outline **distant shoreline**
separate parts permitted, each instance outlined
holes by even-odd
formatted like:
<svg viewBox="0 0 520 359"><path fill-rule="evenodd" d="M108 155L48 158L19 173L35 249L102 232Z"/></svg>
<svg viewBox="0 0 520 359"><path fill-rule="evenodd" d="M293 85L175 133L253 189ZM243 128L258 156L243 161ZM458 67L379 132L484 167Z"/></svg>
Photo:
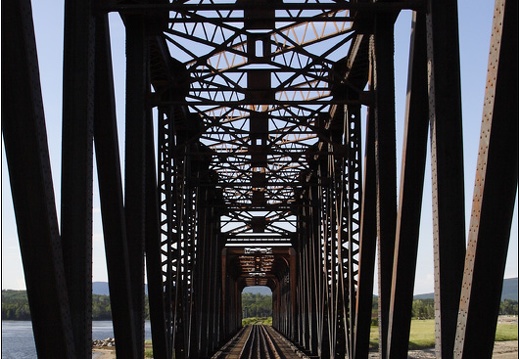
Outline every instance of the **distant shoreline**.
<svg viewBox="0 0 520 359"><path fill-rule="evenodd" d="M519 278L517 277L504 278L504 280L501 301L505 299L510 299L518 301L518 284ZM109 291L108 282L101 282L97 281L92 283L93 285L93 295L109 296ZM246 287L245 292L256 293L265 294L263 295L269 294L270 290L266 287ZM428 292L426 293L420 293L414 294L414 299L420 299L433 298L433 292ZM26 291L26 289L6 289L2 288L2 291ZM145 292L147 295L147 285L145 285Z"/></svg>

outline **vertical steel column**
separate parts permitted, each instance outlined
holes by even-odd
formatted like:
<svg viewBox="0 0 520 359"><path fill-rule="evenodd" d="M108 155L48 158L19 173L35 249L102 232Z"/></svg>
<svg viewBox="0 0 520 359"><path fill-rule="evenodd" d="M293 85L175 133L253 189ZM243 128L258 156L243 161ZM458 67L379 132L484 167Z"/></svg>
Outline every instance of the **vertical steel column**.
<svg viewBox="0 0 520 359"><path fill-rule="evenodd" d="M208 332L212 321L212 314L209 308L210 306L209 292L211 291L211 283L214 279L214 273L209 268L211 261L211 251L213 227L212 224L213 220L212 215L213 191L205 158L206 154L202 154L200 159L197 162L197 169L194 176L197 180L196 201L196 215L192 216L197 219L194 226L196 241L194 252L192 282L192 297L191 306L192 310L191 319L192 324L191 337L191 355L197 357L207 357L212 350L210 347L210 338L213 333Z"/></svg>
<svg viewBox="0 0 520 359"><path fill-rule="evenodd" d="M325 296L327 325L325 331L328 344L327 351L322 355L334 358L336 350L336 333L338 317L338 259L337 255L339 250L338 245L336 215L337 210L336 205L337 200L336 195L337 194L335 186L337 182L332 145L324 146L328 153L326 166L321 167L322 171L319 176L322 178L321 195L320 203L322 207L322 230L324 265L325 285Z"/></svg>
<svg viewBox="0 0 520 359"><path fill-rule="evenodd" d="M144 353L144 255L145 233L145 170L146 96L148 92L148 64L146 40L144 23L141 19L128 16L125 20L126 26L126 53L127 57L126 80L126 120L125 167L125 212L127 223L127 232L133 303L133 310L136 332L136 344L138 352L138 357L143 357Z"/></svg>
<svg viewBox="0 0 520 359"><path fill-rule="evenodd" d="M28 0L10 1L2 1L2 80L2 130L9 173L23 265L37 354L39 358L76 358L63 261L45 125L32 16L31 2Z"/></svg>
<svg viewBox="0 0 520 359"><path fill-rule="evenodd" d="M455 358L491 358L492 354L505 265L514 205L518 183L518 136L519 124L518 101L519 96L518 41L518 1L508 0L496 0L495 7L484 106L479 154L475 184L468 247L466 257L455 344Z"/></svg>
<svg viewBox="0 0 520 359"><path fill-rule="evenodd" d="M333 355L331 339L330 317L331 305L330 300L331 296L330 283L332 279L331 256L331 246L329 212L330 208L328 190L329 181L328 172L328 156L319 160L317 175L319 183L317 187L315 198L317 206L316 205L317 226L316 231L318 270L317 275L320 285L319 292L317 293L320 302L321 322L319 326L321 330L320 336L321 342L319 356L323 358L327 358Z"/></svg>
<svg viewBox="0 0 520 359"><path fill-rule="evenodd" d="M436 331L436 355L445 359L452 358L465 252L465 229L462 132L460 81L460 72L457 1L447 0L430 1L427 16L427 43L430 127L432 159L433 219Z"/></svg>
<svg viewBox="0 0 520 359"><path fill-rule="evenodd" d="M362 190L361 133L361 109L359 105L350 105L345 107L344 130L347 149L347 201L343 203L346 220L344 231L345 239L342 244L343 258L346 276L346 280L344 283L344 291L346 314L346 336L347 340L346 345L348 356L353 359L354 353L354 335L356 296L356 290L358 283L357 277L359 266L358 254L359 256L361 210Z"/></svg>
<svg viewBox="0 0 520 359"><path fill-rule="evenodd" d="M220 333L218 324L220 316L220 300L221 296L219 295L220 279L220 268L219 263L220 256L219 239L220 225L219 212L213 207L212 212L213 221L212 226L212 231L210 239L210 256L209 271L213 274L213 278L209 284L210 290L208 294L209 308L209 312L211 316L211 321L207 330L210 348L211 353L217 349L220 339Z"/></svg>
<svg viewBox="0 0 520 359"><path fill-rule="evenodd" d="M214 339L215 347L216 347L222 343L224 339L223 327L222 324L224 320L223 311L223 301L222 303L223 294L222 296L223 291L221 277L222 279L222 259L220 255L221 251L223 250L225 241L223 237L220 236L220 220L218 217L217 221L218 225L216 224L217 228L218 228L217 232L219 233L217 243L214 254L214 258L215 258L213 266L216 274L214 286L215 290L214 300L212 302L212 310L214 311L216 319L213 328L213 333L217 333Z"/></svg>
<svg viewBox="0 0 520 359"><path fill-rule="evenodd" d="M395 116L394 56L394 41L393 18L381 15L376 17L375 28L375 33L371 38L371 61L374 80L373 85L375 96L375 154L377 197L377 227L379 263L378 270L379 300L379 351L381 358L385 358L387 354L387 336L391 290L392 271L396 222L396 149Z"/></svg>
<svg viewBox="0 0 520 359"><path fill-rule="evenodd" d="M310 237L312 244L312 252L311 256L313 264L313 278L314 286L312 294L313 298L315 318L316 318L314 332L316 339L316 355L321 356L325 347L328 347L326 338L324 336L326 329L326 323L325 319L326 315L325 293L325 287L324 280L325 276L323 270L323 257L321 241L320 220L321 216L320 213L321 207L319 204L319 193L320 185L311 187L310 202L310 218L309 222L313 225Z"/></svg>
<svg viewBox="0 0 520 359"><path fill-rule="evenodd" d="M321 304L320 287L321 283L320 270L321 266L320 262L319 241L316 228L318 224L316 211L314 194L317 187L313 186L308 188L307 200L307 238L308 248L306 260L309 262L309 278L307 291L309 304L309 337L310 337L308 349L311 353L316 354L319 352L321 343L321 312L322 308ZM311 176L310 180L315 181L317 177Z"/></svg>
<svg viewBox="0 0 520 359"><path fill-rule="evenodd" d="M137 354L135 343L135 330L132 309L132 300L130 289L130 268L128 254L123 199L115 105L114 90L108 21L108 15L100 15L96 20L96 46L95 83L94 134L98 175L102 220L104 235L106 257L114 331L114 335L117 342L116 351L118 356L128 358L135 358Z"/></svg>
<svg viewBox="0 0 520 359"><path fill-rule="evenodd" d="M217 253L212 252L213 238L213 208L211 207L213 190L210 188L202 188L203 195L199 213L202 213L203 218L199 219L199 241L198 260L200 264L198 280L200 280L198 302L199 304L198 313L199 311L197 327L198 331L197 344L199 356L208 356L213 350L210 337L214 334L210 330L213 320L214 313L211 311L212 289L212 283L215 279L215 272L211 270L211 266L212 256Z"/></svg>
<svg viewBox="0 0 520 359"><path fill-rule="evenodd" d="M375 146L373 145L375 140L375 129L374 108L369 106L367 116L365 158L364 187L361 207L361 224L360 245L358 283L356 302L354 343L354 358L361 359L368 357L373 294L377 230L376 229L376 187Z"/></svg>
<svg viewBox="0 0 520 359"><path fill-rule="evenodd" d="M296 335L296 330L297 326L296 323L297 314L296 310L297 310L296 300L297 294L297 261L295 249L290 247L289 252L289 292L290 310L289 314L290 320L290 329L289 338L293 341L295 341Z"/></svg>
<svg viewBox="0 0 520 359"><path fill-rule="evenodd" d="M311 301L311 287L312 281L311 262L309 259L309 255L310 247L308 239L308 233L307 226L303 226L298 232L301 232L301 240L302 252L300 258L301 271L300 274L302 278L300 289L302 299L300 309L302 337L300 344L301 347L309 351L311 350L312 342L311 331L312 333L312 321L313 313Z"/></svg>
<svg viewBox="0 0 520 359"><path fill-rule="evenodd" d="M344 246L348 246L349 239L348 224L348 179L346 157L346 141L343 135L344 125L344 121L341 121L339 130L332 122L329 128L332 132L331 138L332 142L329 146L329 151L333 154L329 158L329 166L333 183L329 191L330 200L332 205L330 206L331 240L334 243L331 249L331 256L335 259L334 268L332 300L334 307L331 317L330 323L334 331L334 337L331 339L334 357L345 357L346 353L347 333L348 309L345 298L346 293L345 288L345 282L348 282L348 274L349 256Z"/></svg>
<svg viewBox="0 0 520 359"><path fill-rule="evenodd" d="M194 297L195 309L193 313L195 317L194 333L195 337L192 343L193 350L198 356L206 357L209 353L207 328L209 327L211 317L208 308L208 303L206 301L207 293L210 289L211 273L208 269L210 252L209 248L210 244L210 235L211 231L209 202L209 187L203 185L198 191L200 197L201 203L197 212L198 221L197 238L197 254L196 263L194 269L193 279L195 283Z"/></svg>
<svg viewBox="0 0 520 359"><path fill-rule="evenodd" d="M228 281L229 272L228 274L227 255L227 249L224 247L221 252L221 296L221 310L222 316L221 327L221 331L223 334L223 339L226 340L229 333L228 328L229 324L228 303L228 292L229 290L228 285L229 279ZM275 321L273 317L273 326ZM274 303L274 296L273 301Z"/></svg>
<svg viewBox="0 0 520 359"><path fill-rule="evenodd" d="M159 198L157 186L153 120L151 108L147 113L146 125L145 164L146 168L145 181L145 201L146 205L145 224L146 237L145 240L146 264L148 283L148 293L153 349L154 358L161 359L171 358L171 354L168 349L167 331L166 326L167 321L166 316L167 312L163 287L161 241L159 211Z"/></svg>
<svg viewBox="0 0 520 359"><path fill-rule="evenodd" d="M231 309L232 309L233 315L233 326L231 332L231 334L235 334L241 327L241 293L241 289L238 284L238 280L233 280L233 286L232 284L233 291L232 296L233 294L233 305Z"/></svg>
<svg viewBox="0 0 520 359"><path fill-rule="evenodd" d="M175 159L175 177L174 181L175 191L175 211L177 215L175 224L177 228L176 239L176 252L175 250L176 260L174 290L174 331L173 346L176 358L186 358L189 348L186 347L188 335L190 335L185 332L189 329L186 325L187 311L187 304L189 300L187 296L188 290L188 283L187 279L188 273L188 245L189 235L187 219L189 218L186 212L189 211L190 200L189 193L186 189L186 179L189 167L186 145L178 145L177 149L181 152Z"/></svg>
<svg viewBox="0 0 520 359"><path fill-rule="evenodd" d="M192 149L189 145L185 145L182 191L182 202L180 211L181 215L181 226L182 234L181 238L182 258L182 296L181 300L182 304L181 324L183 328L183 356L187 358L191 357L192 324L193 320L194 285L194 277L196 246L196 223L197 201L197 192L192 183L197 174L194 156Z"/></svg>
<svg viewBox="0 0 520 359"><path fill-rule="evenodd" d="M276 280L277 284L275 288L273 289L272 294L272 301L273 321L273 326L277 331L281 331L280 318L280 286L277 279Z"/></svg>
<svg viewBox="0 0 520 359"><path fill-rule="evenodd" d="M309 249L307 223L307 206L303 204L305 201L304 197L306 192L297 192L295 197L297 212L297 222L296 237L293 245L297 255L297 259L296 263L298 276L297 281L297 318L296 337L297 343L300 348L308 349L310 346L310 319L312 312L310 305L309 296L311 279L310 278L310 262L308 259L308 253Z"/></svg>
<svg viewBox="0 0 520 359"><path fill-rule="evenodd" d="M301 236L299 246L302 247L302 258L301 263L303 266L302 270L303 280L301 289L304 299L304 306L300 307L304 331L302 346L310 353L317 354L318 332L317 328L318 312L318 308L316 302L317 279L316 281L318 256L314 251L315 247L316 239L314 235L314 226L317 223L313 221L312 200L311 202L312 191L310 183L317 179L312 175L307 181L308 186L301 196L301 217L299 220L299 227L298 234Z"/></svg>
<svg viewBox="0 0 520 359"><path fill-rule="evenodd" d="M284 272L280 272L278 277L277 275L278 299L278 329L284 336L287 334L287 330L286 326L287 320L286 321L287 316L286 295L286 288L285 281Z"/></svg>
<svg viewBox="0 0 520 359"><path fill-rule="evenodd" d="M185 165L186 157L183 148L177 144L176 149L180 150L178 155L174 159L174 166L173 193L175 220L173 224L175 231L171 244L172 250L173 278L173 314L172 329L173 339L172 344L174 352L175 358L185 358L185 323L184 319L185 311L185 295L186 291L185 270L185 253L186 249L184 224L185 198L184 188L185 176Z"/></svg>
<svg viewBox="0 0 520 359"><path fill-rule="evenodd" d="M207 351L212 352L217 349L219 343L218 338L218 328L217 323L220 316L219 307L219 302L218 287L220 284L220 277L218 268L218 264L220 249L218 237L219 229L219 222L218 212L215 207L219 199L217 193L213 187L212 192L212 206L208 208L210 231L207 238L208 243L207 268L207 273L211 273L211 277L205 285L209 287L206 293L204 306L205 304L209 318L207 327L202 334L205 338L208 347Z"/></svg>
<svg viewBox="0 0 520 359"><path fill-rule="evenodd" d="M305 325L306 316L304 316L305 300L306 302L305 293L305 276L308 274L306 269L303 257L304 245L304 237L302 234L303 228L301 220L298 220L297 225L295 243L292 244L295 249L297 257L296 266L297 279L296 298L296 309L295 307L296 314L295 337L295 341L300 347L304 347L307 340L306 336L307 332ZM301 208L298 209L297 217L301 218Z"/></svg>
<svg viewBox="0 0 520 359"><path fill-rule="evenodd" d="M160 239L162 251L161 261L163 261L162 276L163 283L167 344L168 357L173 357L173 351L174 341L176 330L176 288L178 257L178 243L179 239L177 222L178 214L178 209L176 205L177 190L176 189L177 169L174 159L175 140L173 129L173 122L175 118L175 113L172 107L163 108L159 106L158 121L158 177L160 216Z"/></svg>
<svg viewBox="0 0 520 359"><path fill-rule="evenodd" d="M94 43L95 25L92 13L92 5L90 0L78 1L67 0L65 4L63 86L62 166L61 199L61 231L65 270L77 358L90 358L92 341L92 212L93 180L93 127L94 105Z"/></svg>
<svg viewBox="0 0 520 359"><path fill-rule="evenodd" d="M392 279L392 285L388 339L388 358L394 358L407 357L417 255L422 197L423 192L429 119L428 108L425 13L413 13L410 53L404 141L398 215Z"/></svg>

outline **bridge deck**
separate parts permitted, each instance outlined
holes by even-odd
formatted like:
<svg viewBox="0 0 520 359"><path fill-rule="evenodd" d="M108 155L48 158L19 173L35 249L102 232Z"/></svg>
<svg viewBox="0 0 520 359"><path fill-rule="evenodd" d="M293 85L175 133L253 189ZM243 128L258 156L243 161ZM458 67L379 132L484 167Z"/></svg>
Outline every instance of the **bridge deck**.
<svg viewBox="0 0 520 359"><path fill-rule="evenodd" d="M239 358L249 359L258 358L308 358L279 333L270 326L260 325L250 325L241 329L239 333L221 348L211 359L215 359L228 358L226 359Z"/></svg>

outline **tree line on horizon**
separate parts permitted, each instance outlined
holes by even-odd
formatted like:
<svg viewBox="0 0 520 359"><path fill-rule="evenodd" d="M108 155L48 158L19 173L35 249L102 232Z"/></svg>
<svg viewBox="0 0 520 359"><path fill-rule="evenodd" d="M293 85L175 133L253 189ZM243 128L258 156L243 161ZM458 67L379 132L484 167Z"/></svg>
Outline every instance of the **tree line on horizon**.
<svg viewBox="0 0 520 359"><path fill-rule="evenodd" d="M26 291L22 290L2 290L1 320L17 320L26 321L31 320L30 311L28 303ZM270 295L266 295L249 293L242 293L242 300L243 318L254 317L268 317L272 316L272 299ZM111 320L110 296L104 295L94 295L92 299L92 320ZM412 310L412 318L417 319L434 319L434 299L417 299L413 301ZM500 303L499 315L518 315L518 301L509 299L505 299ZM373 316L377 319L377 297L373 302ZM148 300L145 300L145 319L149 319L149 309Z"/></svg>
<svg viewBox="0 0 520 359"><path fill-rule="evenodd" d="M2 290L1 320L15 320L26 321L31 320L30 311L26 291L20 290ZM110 300L110 297L106 295L99 295L93 294L92 301L92 320L100 320L98 321L112 320ZM145 319L149 319L149 309L148 300L145 300Z"/></svg>
<svg viewBox="0 0 520 359"><path fill-rule="evenodd" d="M254 294L252 293L242 293L242 314L243 318L259 317L263 317L263 318L272 316L272 295L263 295L259 293Z"/></svg>

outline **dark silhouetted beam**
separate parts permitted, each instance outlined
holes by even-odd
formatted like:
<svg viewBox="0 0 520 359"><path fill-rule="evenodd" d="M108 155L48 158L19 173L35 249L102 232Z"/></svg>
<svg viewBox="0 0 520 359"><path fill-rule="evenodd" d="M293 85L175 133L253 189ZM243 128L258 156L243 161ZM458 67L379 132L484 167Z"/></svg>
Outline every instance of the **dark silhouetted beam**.
<svg viewBox="0 0 520 359"><path fill-rule="evenodd" d="M147 76L148 68L146 39L143 19L128 17L124 20L126 24L126 53L127 57L126 74L126 120L125 167L125 209L131 280L132 288L133 312L136 331L136 344L138 352L138 358L142 358L144 354L144 263L145 241L145 145L146 122L145 96L148 91L147 84Z"/></svg>
<svg viewBox="0 0 520 359"><path fill-rule="evenodd" d="M403 358L407 356L416 265L425 168L429 118L428 109L425 14L415 12L413 16L412 25L412 36L410 54L406 117L401 180L398 215L392 279L392 290L390 306L390 317L388 337L388 358Z"/></svg>
<svg viewBox="0 0 520 359"><path fill-rule="evenodd" d="M94 67L94 19L91 12L92 5L90 0L82 1L67 0L65 4L63 83L63 118L62 131L61 230L65 270L77 358L91 358L92 333L92 207L93 185Z"/></svg>
<svg viewBox="0 0 520 359"><path fill-rule="evenodd" d="M2 92L2 131L9 173L28 298L31 314L36 352L39 358L76 358L69 307L58 223L49 156L32 17L30 0L2 1Z"/></svg>
<svg viewBox="0 0 520 359"><path fill-rule="evenodd" d="M381 358L385 358L387 351L387 339L386 335L388 327L394 247L396 222L396 152L394 61L394 16L388 16L375 19L375 33L372 37L371 51L372 59L372 69L374 78L373 85L375 96L375 152L377 207L376 206L377 222L378 252L379 318L379 331L380 335L379 350Z"/></svg>
<svg viewBox="0 0 520 359"><path fill-rule="evenodd" d="M376 196L374 139L375 133L374 112L374 108L369 108L367 116L366 137L366 144L364 166L364 182L361 213L361 225L358 277L358 283L355 314L354 353L354 358L359 359L368 358L374 281L377 230L376 232Z"/></svg>
<svg viewBox="0 0 520 359"><path fill-rule="evenodd" d="M465 221L464 198L461 100L459 47L457 2L449 0L430 1L430 7L427 17L427 42L429 70L428 76L432 174L432 191L434 260L436 329L436 356L448 359L452 357L465 251Z"/></svg>
<svg viewBox="0 0 520 359"><path fill-rule="evenodd" d="M169 358L169 351L167 347L166 313L166 307L163 289L162 259L159 216L159 207L156 175L153 121L151 111L148 111L146 122L146 179L145 183L146 187L146 223L145 227L146 233L145 245L146 251L146 263L148 283L148 293L150 306L150 315L154 358L161 359L165 359Z"/></svg>
<svg viewBox="0 0 520 359"><path fill-rule="evenodd" d="M106 260L109 283L112 316L115 338L117 342L116 352L119 357L132 358L137 358L137 349L135 345L135 325L133 319L130 277L130 266L128 255L125 217L124 212L120 161L115 106L114 89L108 20L108 16L98 16L96 20L95 110L94 115L94 139L96 151L96 158L99 186L101 211L104 235Z"/></svg>

